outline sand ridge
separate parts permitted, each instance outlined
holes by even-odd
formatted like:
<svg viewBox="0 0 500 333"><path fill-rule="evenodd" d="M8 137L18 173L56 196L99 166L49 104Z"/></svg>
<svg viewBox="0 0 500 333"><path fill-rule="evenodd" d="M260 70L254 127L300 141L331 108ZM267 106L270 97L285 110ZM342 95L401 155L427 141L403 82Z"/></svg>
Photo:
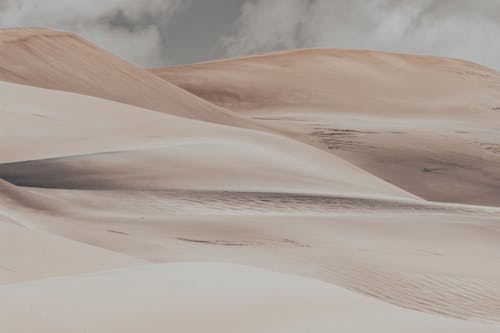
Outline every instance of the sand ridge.
<svg viewBox="0 0 500 333"><path fill-rule="evenodd" d="M228 126L224 126L168 115L96 98L1 82L2 92L8 101L1 116L3 122L15 122L36 131L19 131L14 127L5 129L0 135L5 141L14 140L18 143L13 147L6 145L3 150L0 177L19 185L41 187L80 188L193 189L293 191L317 191L325 193L401 196L416 197L395 187L336 157L310 146L276 134ZM40 147L32 144L35 139L39 141ZM95 125L96 116L102 121ZM74 105L70 110L66 105Z"/></svg>
<svg viewBox="0 0 500 333"><path fill-rule="evenodd" d="M341 157L391 183L428 200L489 205L498 205L500 198L499 186L500 162L499 148L500 114L495 108L500 105L500 75L497 71L462 60L353 50L315 49L281 52L184 66L152 69L153 73L211 102L253 118L290 136L310 143Z"/></svg>
<svg viewBox="0 0 500 333"><path fill-rule="evenodd" d="M138 67L133 65L73 34L45 29L2 29L0 33L0 80L50 89L67 91L104 98L170 114L212 122L244 127L258 127L250 121L188 93Z"/></svg>

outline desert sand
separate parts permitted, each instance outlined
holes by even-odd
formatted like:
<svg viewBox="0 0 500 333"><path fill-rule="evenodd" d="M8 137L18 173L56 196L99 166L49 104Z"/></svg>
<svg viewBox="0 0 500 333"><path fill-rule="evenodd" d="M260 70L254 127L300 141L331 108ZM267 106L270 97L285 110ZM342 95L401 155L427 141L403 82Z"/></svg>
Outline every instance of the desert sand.
<svg viewBox="0 0 500 333"><path fill-rule="evenodd" d="M145 70L131 64L73 34L45 29L2 29L0 35L0 58L3 62L0 66L0 80L50 89L67 91L104 98L162 112L211 122L228 124L238 126L251 126L249 120L242 119L230 111L223 109L194 96L161 79Z"/></svg>
<svg viewBox="0 0 500 333"><path fill-rule="evenodd" d="M500 101L498 72L457 60L337 50L305 50L149 71L135 67L73 35L40 29L0 30L0 228L0 332L317 332L500 332L500 210L498 186L499 156L497 150L500 114L493 109Z"/></svg>
<svg viewBox="0 0 500 333"><path fill-rule="evenodd" d="M6 330L13 333L30 331L49 332L82 332L89 331L116 332L135 332L139 331L160 332L166 329L185 332L211 331L216 332L283 332L326 331L361 332L371 330L417 332L428 331L451 332L494 332L494 328L416 313L382 303L322 282L230 264L192 263L142 266L138 268L97 273L0 288L0 310L12 320L3 325ZM61 319L56 321L50 318L52 313L57 313ZM98 294L101 300L98 305L94 302ZM67 299L72 299L72 306L68 308Z"/></svg>
<svg viewBox="0 0 500 333"><path fill-rule="evenodd" d="M298 137L347 160L381 178L427 200L498 206L500 202L500 148L499 144L500 126L500 74L493 70L461 60L361 51L316 49L293 51L178 67L154 69L154 73L209 101L279 128L286 134Z"/></svg>

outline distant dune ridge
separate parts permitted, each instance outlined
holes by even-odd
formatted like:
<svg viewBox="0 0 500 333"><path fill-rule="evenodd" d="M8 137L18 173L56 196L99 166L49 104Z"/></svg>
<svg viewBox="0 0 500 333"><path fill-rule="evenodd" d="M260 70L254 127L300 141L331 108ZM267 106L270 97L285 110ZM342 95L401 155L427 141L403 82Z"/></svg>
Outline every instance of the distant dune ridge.
<svg viewBox="0 0 500 333"><path fill-rule="evenodd" d="M449 117L474 117L482 111L486 114L498 101L500 94L497 90L500 73L492 69L462 60L359 50L313 49L287 51L174 67L151 69L152 72L189 91L223 107L249 111L263 109L269 111L287 106L293 108L307 107L332 112L344 113L355 112L359 114L376 115L390 114L405 117L411 117L410 112L430 113L431 115Z"/></svg>
<svg viewBox="0 0 500 333"><path fill-rule="evenodd" d="M323 50L300 50L178 67L146 70L132 65L74 35L43 29L0 29L0 109L0 332L237 332L498 332L500 323L500 192L500 112L500 74L481 66L457 60L363 51Z"/></svg>
<svg viewBox="0 0 500 333"><path fill-rule="evenodd" d="M408 191L430 200L489 205L498 205L500 201L500 113L494 110L500 103L500 73L488 68L460 60L365 51L315 49L283 52L177 67L153 69L152 72L209 101L279 128L291 135L305 135L311 142Z"/></svg>

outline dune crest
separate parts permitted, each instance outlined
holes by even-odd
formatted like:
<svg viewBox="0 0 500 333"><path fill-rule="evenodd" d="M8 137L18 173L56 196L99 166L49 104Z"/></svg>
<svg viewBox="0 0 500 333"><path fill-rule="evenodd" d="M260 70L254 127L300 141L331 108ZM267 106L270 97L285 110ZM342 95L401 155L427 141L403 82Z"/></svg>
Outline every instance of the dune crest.
<svg viewBox="0 0 500 333"><path fill-rule="evenodd" d="M252 122L205 101L173 85L162 80L141 68L137 67L73 34L45 29L1 29L0 34L0 80L15 83L94 96L116 101L161 112L199 120L243 127L255 127Z"/></svg>
<svg viewBox="0 0 500 333"><path fill-rule="evenodd" d="M500 132L500 112L496 111L500 104L500 72L462 60L364 51L324 49L290 51L183 66L152 69L153 73L211 102L253 118L288 135L310 143L330 152L395 185L428 200L488 205L498 205L500 201L500 143L498 139Z"/></svg>
<svg viewBox="0 0 500 333"><path fill-rule="evenodd" d="M7 83L0 83L1 92L9 102L4 113L0 114L1 121L22 124L26 127L43 129L44 137L38 137L39 132L21 131L13 127L0 133L3 142L16 141L14 149L4 146L0 162L0 177L15 184L24 186L66 188L167 190L173 189L271 191L322 193L357 196L372 196L383 195L414 199L416 197L393 186L336 157L310 146L275 134L215 124L177 117L91 97ZM95 118L100 118L100 124L96 126ZM37 138L39 146L31 144ZM72 105L72 109L66 109L65 105Z"/></svg>

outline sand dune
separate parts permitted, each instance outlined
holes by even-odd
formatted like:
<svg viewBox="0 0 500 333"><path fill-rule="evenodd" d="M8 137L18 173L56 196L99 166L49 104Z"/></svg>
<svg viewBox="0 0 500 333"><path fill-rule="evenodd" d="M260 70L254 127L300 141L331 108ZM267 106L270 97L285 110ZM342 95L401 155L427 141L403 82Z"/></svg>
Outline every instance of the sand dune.
<svg viewBox="0 0 500 333"><path fill-rule="evenodd" d="M203 100L72 35L46 30L0 30L0 81L0 100L0 332L160 332L169 331L184 332L497 332L500 321L500 234L498 130L499 73L462 61L367 52L316 50L288 52L153 71L162 77L210 101ZM436 199L481 205L432 202L423 199Z"/></svg>
<svg viewBox="0 0 500 333"><path fill-rule="evenodd" d="M0 322L0 329L13 333L30 331L58 333L95 331L110 332L135 332L139 331L158 332L172 331L193 332L288 332L321 331L364 332L368 330L386 332L496 332L497 328L485 325L465 323L457 320L446 319L401 309L366 298L318 281L265 271L236 265L209 263L183 263L140 267L140 268L49 280L34 283L0 287L0 311L13 320ZM46 316L51 313L59 313L57 320ZM72 299L72 307L67 306L67 298Z"/></svg>
<svg viewBox="0 0 500 333"><path fill-rule="evenodd" d="M0 284L19 282L51 277L138 265L144 263L144 261L126 255L74 241L44 230L37 222L44 217L59 216L65 211L65 201L10 184L0 179Z"/></svg>
<svg viewBox="0 0 500 333"><path fill-rule="evenodd" d="M144 261L111 251L69 240L65 238L41 231L27 229L26 227L17 225L7 222L0 215L0 284L15 283L22 281L30 281L50 277L64 276L64 275L98 271L99 270L126 267L142 264ZM6 318L3 312L0 322L4 323Z"/></svg>
<svg viewBox="0 0 500 333"><path fill-rule="evenodd" d="M26 281L95 271L109 269L141 265L145 261L122 254L67 239L35 228L31 223L22 219L3 216L0 209L0 284L17 283L21 281ZM0 322L5 323L7 318L3 312ZM5 331L4 326L0 330ZM9 210L13 209L12 205Z"/></svg>
<svg viewBox="0 0 500 333"><path fill-rule="evenodd" d="M391 200L383 200L282 193L263 193L188 191L151 191L30 189L33 193L64 202L65 215L27 217L39 228L69 239L152 262L195 261L221 261L261 267L323 280L410 309L464 319L500 323L500 272L498 268L498 241L500 209L470 206Z"/></svg>
<svg viewBox="0 0 500 333"><path fill-rule="evenodd" d="M500 104L500 74L493 70L460 60L392 54L378 52L337 50L302 50L177 67L154 69L153 72L171 82L216 104L255 118L266 124L281 128L283 132L313 143L406 190L429 200L491 205L498 205L500 201L500 157L499 153L500 113L496 109Z"/></svg>
<svg viewBox="0 0 500 333"><path fill-rule="evenodd" d="M0 33L0 80L51 89L74 92L103 98L175 115L212 122L246 127L252 126L250 122L221 108L219 108L160 79L146 71L131 64L95 46L73 34L43 29L2 29Z"/></svg>
<svg viewBox="0 0 500 333"><path fill-rule="evenodd" d="M182 66L151 69L152 72L216 104L234 109L251 111L260 109L272 111L276 108L286 106L292 109L307 107L330 112L379 116L386 114L402 117L422 116L415 111L436 116L460 118L473 117L481 113L494 119L492 108L498 103L500 96L498 89L500 74L494 70L461 60L366 51L324 49L290 51Z"/></svg>
<svg viewBox="0 0 500 333"><path fill-rule="evenodd" d="M0 180L0 208L7 209L14 212L18 209L24 209L45 210L49 211L54 209L59 206L52 201L54 200L46 199L42 196L33 193L29 190L20 188L1 179Z"/></svg>
<svg viewBox="0 0 500 333"><path fill-rule="evenodd" d="M339 159L311 146L280 136L262 132L212 124L163 114L95 98L0 82L1 90L8 102L0 115L2 123L15 123L24 128L33 128L37 131L21 131L16 127L10 127L0 133L2 139L1 162L20 162L0 164L0 177L19 185L41 187L110 189L117 188L142 189L193 189L304 192L365 196L384 195L411 198L415 197ZM35 147L32 143L35 139L39 143ZM14 139L15 145L8 144Z"/></svg>

